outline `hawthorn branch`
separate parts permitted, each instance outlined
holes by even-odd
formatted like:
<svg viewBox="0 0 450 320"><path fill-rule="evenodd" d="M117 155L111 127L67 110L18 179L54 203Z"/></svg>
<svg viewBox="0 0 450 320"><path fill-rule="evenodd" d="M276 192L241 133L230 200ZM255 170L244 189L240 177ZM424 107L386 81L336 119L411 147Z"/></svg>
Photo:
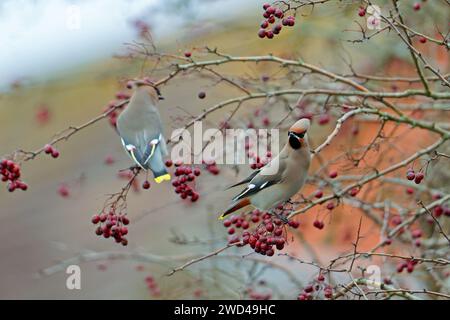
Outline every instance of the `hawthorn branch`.
<svg viewBox="0 0 450 320"><path fill-rule="evenodd" d="M195 258L178 267L174 268L172 271L167 274L167 276L170 276L176 273L185 269L191 265L197 263L213 256L217 255L226 250L239 244L241 243L232 243L234 244L229 244L212 252L198 258Z"/></svg>

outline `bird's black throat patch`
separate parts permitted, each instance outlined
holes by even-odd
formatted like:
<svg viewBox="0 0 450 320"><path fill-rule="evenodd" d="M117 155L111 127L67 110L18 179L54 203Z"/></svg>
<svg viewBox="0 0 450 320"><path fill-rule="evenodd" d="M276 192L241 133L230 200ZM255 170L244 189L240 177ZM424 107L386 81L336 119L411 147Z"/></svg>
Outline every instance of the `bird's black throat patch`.
<svg viewBox="0 0 450 320"><path fill-rule="evenodd" d="M301 143L298 138L297 138L294 136L290 135L289 138L289 143L292 148L296 150L300 148L301 148Z"/></svg>

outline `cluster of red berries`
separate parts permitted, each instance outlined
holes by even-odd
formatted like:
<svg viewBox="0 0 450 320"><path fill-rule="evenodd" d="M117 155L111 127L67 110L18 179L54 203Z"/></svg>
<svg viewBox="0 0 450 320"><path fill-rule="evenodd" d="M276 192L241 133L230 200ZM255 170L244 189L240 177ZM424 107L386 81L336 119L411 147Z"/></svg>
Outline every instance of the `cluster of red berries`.
<svg viewBox="0 0 450 320"><path fill-rule="evenodd" d="M25 191L28 189L28 185L19 179L21 175L21 170L19 165L10 160L4 159L0 161L0 169L1 181L5 182L9 181L7 186L8 192L13 192L18 189Z"/></svg>
<svg viewBox="0 0 450 320"><path fill-rule="evenodd" d="M175 189L175 193L179 194L181 199L186 199L190 197L191 202L195 202L199 199L199 195L195 189L195 183L196 177L200 176L201 172L199 168L195 167L195 168L185 165L178 161L175 165L175 170L174 174L177 178L172 181L172 185ZM167 160L165 164L167 167L171 167L173 163L172 160Z"/></svg>
<svg viewBox="0 0 450 320"><path fill-rule="evenodd" d="M49 144L48 144L44 146L44 151L46 154L50 154L53 158L58 158L60 154L58 150L53 146Z"/></svg>
<svg viewBox="0 0 450 320"><path fill-rule="evenodd" d="M262 16L266 19L261 23L258 35L261 38L267 37L268 39L272 39L275 35L279 34L283 26L295 26L295 17L291 16L284 18L284 12L280 9L274 7L267 3L263 5L264 12ZM281 22L276 23L277 19L282 19ZM273 26L271 29L267 30L271 24Z"/></svg>
<svg viewBox="0 0 450 320"><path fill-rule="evenodd" d="M153 276L150 275L145 278L145 281L148 289L150 293L153 297L159 297L161 294L161 290L158 284L155 280Z"/></svg>
<svg viewBox="0 0 450 320"><path fill-rule="evenodd" d="M415 171L411 168L409 169L408 170L406 176L407 179L411 181L412 181L413 179L416 184L420 184L424 178L424 174L421 172L415 173Z"/></svg>
<svg viewBox="0 0 450 320"><path fill-rule="evenodd" d="M95 234L99 236L103 236L105 238L113 238L116 243L120 243L124 246L128 245L128 240L124 236L128 234L128 230L125 226L129 224L129 219L124 215L120 213L117 215L112 207L109 213L103 213L94 215L91 220L94 225L98 225L95 230Z"/></svg>
<svg viewBox="0 0 450 320"><path fill-rule="evenodd" d="M333 291L332 287L328 284L324 283L325 279L324 275L320 273L315 280L315 283L309 285L304 288L297 298L299 300L310 300L314 299L314 294L319 294L323 289L323 296L328 299L331 299L333 295Z"/></svg>
<svg viewBox="0 0 450 320"><path fill-rule="evenodd" d="M249 245L257 253L262 255L273 256L276 250L282 250L286 243L283 227L283 221L277 217L266 212L255 209L250 214L233 216L225 220L223 224L230 236L229 240L229 244L241 242L241 246ZM287 224L293 228L298 228L299 224L297 221L291 220ZM279 216L286 217L287 213L281 206L276 210L280 211ZM246 230L242 232L241 237L235 234L238 229ZM257 225L252 230L249 230L251 224Z"/></svg>
<svg viewBox="0 0 450 320"><path fill-rule="evenodd" d="M402 262L397 265L397 272L400 273L405 269L406 269L408 273L412 273L413 272L415 267L418 263L418 261L413 259L409 259L407 260Z"/></svg>

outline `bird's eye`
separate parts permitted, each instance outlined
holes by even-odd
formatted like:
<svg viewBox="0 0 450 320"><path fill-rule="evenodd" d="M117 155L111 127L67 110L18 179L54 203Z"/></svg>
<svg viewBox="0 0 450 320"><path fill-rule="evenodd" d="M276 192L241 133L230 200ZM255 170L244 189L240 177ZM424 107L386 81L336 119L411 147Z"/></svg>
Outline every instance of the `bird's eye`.
<svg viewBox="0 0 450 320"><path fill-rule="evenodd" d="M296 135L300 138L304 138L305 132L303 132L301 133Z"/></svg>

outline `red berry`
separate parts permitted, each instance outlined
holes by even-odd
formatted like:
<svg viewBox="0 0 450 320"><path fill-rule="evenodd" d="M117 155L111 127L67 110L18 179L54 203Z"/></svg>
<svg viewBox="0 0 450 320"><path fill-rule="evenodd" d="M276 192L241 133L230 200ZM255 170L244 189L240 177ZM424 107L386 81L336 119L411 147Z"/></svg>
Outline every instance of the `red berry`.
<svg viewBox="0 0 450 320"><path fill-rule="evenodd" d="M324 223L322 221L316 220L313 222L313 226L318 229L320 230L323 229L324 225Z"/></svg>
<svg viewBox="0 0 450 320"><path fill-rule="evenodd" d="M274 7L269 6L267 9L265 9L268 14L274 14L276 10Z"/></svg>
<svg viewBox="0 0 450 320"><path fill-rule="evenodd" d="M100 222L100 216L98 215L94 215L91 220L93 224L96 224Z"/></svg>
<svg viewBox="0 0 450 320"><path fill-rule="evenodd" d="M433 212L435 217L439 217L443 214L444 210L442 206L438 205L439 206L434 207Z"/></svg>
<svg viewBox="0 0 450 320"><path fill-rule="evenodd" d="M184 56L188 58L191 57L192 53L191 55L191 52L186 52L185 51Z"/></svg>
<svg viewBox="0 0 450 320"><path fill-rule="evenodd" d="M420 184L424 177L424 174L420 172L415 176L414 182L417 184Z"/></svg>
<svg viewBox="0 0 450 320"><path fill-rule="evenodd" d="M261 23L260 27L261 25L261 28L265 29L266 28L270 25L269 24L267 20L265 20Z"/></svg>
<svg viewBox="0 0 450 320"><path fill-rule="evenodd" d="M295 24L295 18L292 16L288 16L290 17L287 17L288 22L288 26L294 26Z"/></svg>
<svg viewBox="0 0 450 320"><path fill-rule="evenodd" d="M167 167L171 167L173 164L172 160L168 159L170 160L166 160L165 162L165 166Z"/></svg>
<svg viewBox="0 0 450 320"><path fill-rule="evenodd" d="M332 210L336 207L335 206L333 202L329 202L326 207L328 210Z"/></svg>
<svg viewBox="0 0 450 320"><path fill-rule="evenodd" d="M269 29L266 33L267 38L272 39L274 36L273 32L270 30Z"/></svg>
<svg viewBox="0 0 450 320"><path fill-rule="evenodd" d="M408 170L406 175L407 179L411 181L412 180L414 180L416 176L413 170Z"/></svg>
<svg viewBox="0 0 450 320"><path fill-rule="evenodd" d="M150 182L148 181L144 181L142 185L142 188L145 189L149 189L150 187Z"/></svg>
<svg viewBox="0 0 450 320"><path fill-rule="evenodd" d="M203 92L199 92L198 94L198 98L203 99L206 97L206 93L202 91Z"/></svg>
<svg viewBox="0 0 450 320"><path fill-rule="evenodd" d="M422 235L422 231L419 229L415 229L417 230L412 231L412 237L415 238L420 238Z"/></svg>
<svg viewBox="0 0 450 320"><path fill-rule="evenodd" d="M304 288L304 292L309 293L314 291L314 288L310 285L308 285L308 286Z"/></svg>
<svg viewBox="0 0 450 320"><path fill-rule="evenodd" d="M317 197L318 199L322 197L323 195L323 191L319 189L319 190L316 191L314 195L316 199Z"/></svg>
<svg viewBox="0 0 450 320"><path fill-rule="evenodd" d="M53 147L51 145L47 144L46 146L45 144L44 151L46 154L51 154L53 150Z"/></svg>
<svg viewBox="0 0 450 320"><path fill-rule="evenodd" d="M25 183L19 181L19 185L18 186L22 191L26 191L28 189L28 185Z"/></svg>
<svg viewBox="0 0 450 320"><path fill-rule="evenodd" d="M259 29L258 33L258 37L262 38L261 39L265 37L266 35L266 30L262 29Z"/></svg>
<svg viewBox="0 0 450 320"><path fill-rule="evenodd" d="M64 197L68 197L69 195L69 190L67 186L65 185L60 185L59 189L58 187L58 192L60 195L60 196Z"/></svg>
<svg viewBox="0 0 450 320"><path fill-rule="evenodd" d="M421 9L421 4L418 2L416 2L413 6L414 10L417 11Z"/></svg>
<svg viewBox="0 0 450 320"><path fill-rule="evenodd" d="M321 114L319 118L319 124L322 125L328 124L330 121L330 115L325 113L326 114Z"/></svg>
<svg viewBox="0 0 450 320"><path fill-rule="evenodd" d="M263 9L266 10L271 6L269 3L264 3L263 5Z"/></svg>
<svg viewBox="0 0 450 320"><path fill-rule="evenodd" d="M280 24L278 24L274 26L272 30L274 34L279 34L282 28L282 25Z"/></svg>
<svg viewBox="0 0 450 320"><path fill-rule="evenodd" d="M349 193L351 197L352 196L353 197L357 195L359 191L359 189L355 187L356 188L352 188Z"/></svg>
<svg viewBox="0 0 450 320"><path fill-rule="evenodd" d="M196 202L199 198L199 194L197 193L192 193L191 198L191 202Z"/></svg>
<svg viewBox="0 0 450 320"><path fill-rule="evenodd" d="M364 17L366 14L366 9L362 7L360 7L358 11L358 15L361 17Z"/></svg>
<svg viewBox="0 0 450 320"><path fill-rule="evenodd" d="M129 220L126 216L122 216L121 220L124 225L128 225L130 221Z"/></svg>
<svg viewBox="0 0 450 320"><path fill-rule="evenodd" d="M51 155L53 158L58 158L59 156L59 152L57 150L53 150L53 153L52 151Z"/></svg>
<svg viewBox="0 0 450 320"><path fill-rule="evenodd" d="M299 227L299 222L298 222L294 220L290 220L288 224L289 224L289 226L295 229Z"/></svg>
<svg viewBox="0 0 450 320"><path fill-rule="evenodd" d="M227 233L231 235L235 233L235 229L233 228L229 228L227 232L229 232Z"/></svg>
<svg viewBox="0 0 450 320"><path fill-rule="evenodd" d="M424 44L425 42L426 44L427 40L425 37L421 36L419 39L420 43Z"/></svg>
<svg viewBox="0 0 450 320"><path fill-rule="evenodd" d="M337 171L333 171L329 173L329 177L332 179L336 178L338 176L338 172Z"/></svg>
<svg viewBox="0 0 450 320"><path fill-rule="evenodd" d="M274 15L278 18L283 18L284 14L282 10L278 8L275 10L275 11Z"/></svg>
<svg viewBox="0 0 450 320"><path fill-rule="evenodd" d="M283 232L284 231L280 228L276 228L274 231L274 235L277 236L281 236Z"/></svg>

